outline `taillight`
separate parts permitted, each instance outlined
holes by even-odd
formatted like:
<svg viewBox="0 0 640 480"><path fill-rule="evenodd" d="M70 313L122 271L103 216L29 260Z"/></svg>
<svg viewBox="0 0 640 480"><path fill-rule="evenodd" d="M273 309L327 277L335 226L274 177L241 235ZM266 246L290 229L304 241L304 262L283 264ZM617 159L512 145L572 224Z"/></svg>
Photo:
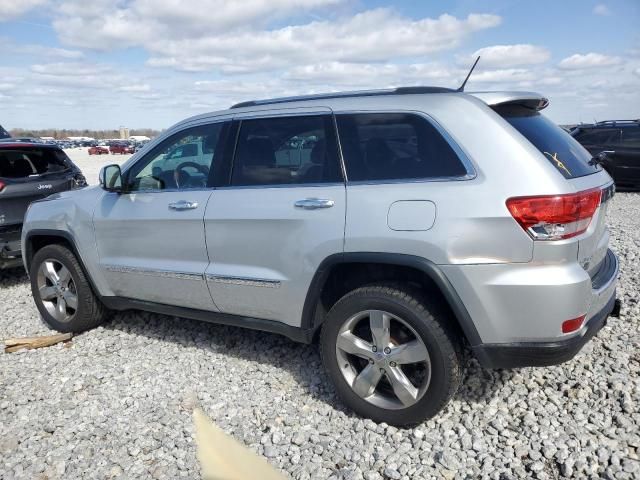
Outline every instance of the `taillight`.
<svg viewBox="0 0 640 480"><path fill-rule="evenodd" d="M6 184L1 181L0 182L0 191L2 191L4 189L5 185Z"/></svg>
<svg viewBox="0 0 640 480"><path fill-rule="evenodd" d="M523 197L514 197L507 200L506 205L513 217L528 234L535 240L555 240L572 238L586 231L589 226L593 216L600 203L601 189L592 189L572 194Z"/></svg>
<svg viewBox="0 0 640 480"><path fill-rule="evenodd" d="M573 319L567 320L562 323L562 333L570 333L575 331L579 329L583 324L586 314L581 316Z"/></svg>

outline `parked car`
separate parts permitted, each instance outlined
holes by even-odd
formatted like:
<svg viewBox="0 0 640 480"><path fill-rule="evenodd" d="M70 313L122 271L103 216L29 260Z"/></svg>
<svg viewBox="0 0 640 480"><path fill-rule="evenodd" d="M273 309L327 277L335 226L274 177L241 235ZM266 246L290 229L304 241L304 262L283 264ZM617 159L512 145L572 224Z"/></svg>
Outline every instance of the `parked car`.
<svg viewBox="0 0 640 480"><path fill-rule="evenodd" d="M448 403L463 377L462 349L467 349L487 369L553 365L571 359L617 309L616 292L618 261L608 246L606 212L614 192L612 178L598 165L589 163L591 155L539 111L549 103L540 94L509 92L468 94L443 88L414 87L386 90L247 102L223 111L180 122L123 165L109 165L100 172L100 185L39 201L28 210L22 236L33 295L40 314L51 327L62 332L87 330L102 324L108 310L138 309L280 333L300 342L319 342L325 368L343 402L361 415L396 425L412 424L434 415ZM176 163L173 152L191 150Z"/></svg>
<svg viewBox="0 0 640 480"><path fill-rule="evenodd" d="M114 143L109 146L109 152L112 154L129 154L133 153L133 150L129 145L125 144L118 143Z"/></svg>
<svg viewBox="0 0 640 480"><path fill-rule="evenodd" d="M640 120L612 120L580 125L572 130L571 135L579 142L595 157L602 153L601 164L613 178L618 189L640 189Z"/></svg>
<svg viewBox="0 0 640 480"><path fill-rule="evenodd" d="M96 145L89 148L88 151L89 155L96 155L109 154L109 149L105 147Z"/></svg>
<svg viewBox="0 0 640 480"><path fill-rule="evenodd" d="M22 266L20 240L24 215L29 205L33 201L42 199L53 193L79 188L87 185L84 176L61 149L55 145L19 142L15 143L4 142L0 144L0 269Z"/></svg>

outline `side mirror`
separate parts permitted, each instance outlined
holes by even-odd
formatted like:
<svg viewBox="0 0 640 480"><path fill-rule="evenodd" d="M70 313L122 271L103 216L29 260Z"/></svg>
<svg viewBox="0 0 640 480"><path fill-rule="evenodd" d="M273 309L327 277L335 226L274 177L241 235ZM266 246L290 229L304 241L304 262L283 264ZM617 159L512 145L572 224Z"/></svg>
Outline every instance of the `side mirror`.
<svg viewBox="0 0 640 480"><path fill-rule="evenodd" d="M121 171L120 166L116 164L112 164L101 168L99 175L99 181L100 185L104 190L112 192L117 192L119 193L123 191L122 184L122 175Z"/></svg>

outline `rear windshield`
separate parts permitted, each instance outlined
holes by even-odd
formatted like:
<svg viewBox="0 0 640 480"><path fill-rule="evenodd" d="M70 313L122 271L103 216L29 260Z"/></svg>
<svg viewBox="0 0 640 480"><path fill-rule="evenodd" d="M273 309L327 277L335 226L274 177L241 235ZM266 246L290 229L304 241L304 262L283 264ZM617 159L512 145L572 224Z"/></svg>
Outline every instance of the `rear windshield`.
<svg viewBox="0 0 640 480"><path fill-rule="evenodd" d="M65 171L71 168L71 163L68 157L62 150L47 148L16 148L14 149L0 150L0 177L9 178L21 178L25 177L43 175Z"/></svg>
<svg viewBox="0 0 640 480"><path fill-rule="evenodd" d="M596 165L588 165L592 155L569 134L538 112L527 108L510 106L495 107L497 112L533 144L564 177L569 179L589 175L599 171L600 167Z"/></svg>

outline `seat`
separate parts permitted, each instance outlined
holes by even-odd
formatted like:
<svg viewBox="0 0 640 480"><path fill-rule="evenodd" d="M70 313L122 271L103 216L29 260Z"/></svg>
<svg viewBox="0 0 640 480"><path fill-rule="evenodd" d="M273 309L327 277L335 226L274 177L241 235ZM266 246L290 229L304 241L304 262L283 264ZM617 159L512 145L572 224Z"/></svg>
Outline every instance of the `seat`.
<svg viewBox="0 0 640 480"><path fill-rule="evenodd" d="M394 156L393 152L384 139L376 137L368 140L365 146L365 161L368 172L367 178L375 180L377 179L394 178L393 174Z"/></svg>
<svg viewBox="0 0 640 480"><path fill-rule="evenodd" d="M324 175L324 170L326 162L326 143L324 139L320 139L313 147L310 154L310 163L305 164L298 172L298 177L305 183L311 183L322 182Z"/></svg>
<svg viewBox="0 0 640 480"><path fill-rule="evenodd" d="M233 184L238 185L280 184L290 182L290 174L288 169L277 168L275 152L272 142L266 138L251 138L243 144L241 142L237 158L237 165L233 170Z"/></svg>
<svg viewBox="0 0 640 480"><path fill-rule="evenodd" d="M26 177L35 173L31 164L29 161L23 158L17 158L11 162L9 168L11 176L15 178Z"/></svg>

